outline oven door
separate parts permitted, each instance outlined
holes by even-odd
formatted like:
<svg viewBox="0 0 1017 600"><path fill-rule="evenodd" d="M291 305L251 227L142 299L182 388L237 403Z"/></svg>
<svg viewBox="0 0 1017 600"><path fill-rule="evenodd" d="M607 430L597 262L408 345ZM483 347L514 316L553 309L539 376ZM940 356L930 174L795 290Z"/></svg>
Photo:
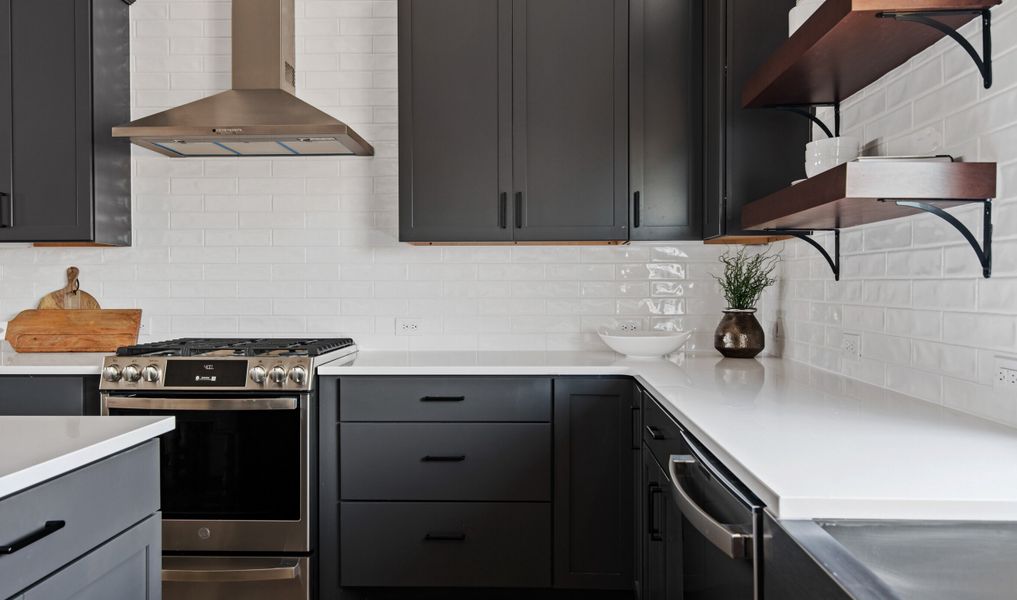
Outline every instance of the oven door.
<svg viewBox="0 0 1017 600"><path fill-rule="evenodd" d="M165 556L163 560L162 577L163 581L162 600L221 600L227 598L249 600L305 600L310 598L310 584L309 559L304 557L189 557Z"/></svg>
<svg viewBox="0 0 1017 600"><path fill-rule="evenodd" d="M163 548L168 551L201 552L306 552L310 550L309 513L309 396L257 397L224 394L209 398L184 395L169 397L104 394L101 399L103 415L174 415L177 429L161 437L161 490L163 517Z"/></svg>

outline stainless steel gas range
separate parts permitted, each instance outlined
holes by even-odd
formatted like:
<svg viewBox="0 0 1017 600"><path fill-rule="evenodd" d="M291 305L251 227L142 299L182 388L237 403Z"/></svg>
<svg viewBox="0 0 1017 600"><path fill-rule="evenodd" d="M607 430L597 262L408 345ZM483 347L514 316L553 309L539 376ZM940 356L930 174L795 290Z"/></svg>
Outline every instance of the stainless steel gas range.
<svg viewBox="0 0 1017 600"><path fill-rule="evenodd" d="M315 370L323 364L353 360L357 350L351 339L294 340L290 339L185 339L122 348L104 360L101 385L101 408L104 415L175 415L177 429L161 438L161 466L163 529L163 595L166 600L272 599L310 599L314 503L316 496L316 419Z"/></svg>

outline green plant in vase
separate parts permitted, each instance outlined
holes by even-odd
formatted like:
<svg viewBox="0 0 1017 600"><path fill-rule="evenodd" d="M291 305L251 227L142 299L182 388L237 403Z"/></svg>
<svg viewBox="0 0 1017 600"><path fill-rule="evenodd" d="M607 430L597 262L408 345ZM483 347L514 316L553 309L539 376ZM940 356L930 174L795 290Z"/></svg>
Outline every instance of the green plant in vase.
<svg viewBox="0 0 1017 600"><path fill-rule="evenodd" d="M722 290L728 306L724 311L724 315L715 333L715 348L724 356L730 358L754 358L765 348L765 333L755 316L756 306L763 292L777 281L774 275L780 261L780 255L768 252L750 253L745 246L736 251L728 250L719 258L724 267L721 276L714 276Z"/></svg>

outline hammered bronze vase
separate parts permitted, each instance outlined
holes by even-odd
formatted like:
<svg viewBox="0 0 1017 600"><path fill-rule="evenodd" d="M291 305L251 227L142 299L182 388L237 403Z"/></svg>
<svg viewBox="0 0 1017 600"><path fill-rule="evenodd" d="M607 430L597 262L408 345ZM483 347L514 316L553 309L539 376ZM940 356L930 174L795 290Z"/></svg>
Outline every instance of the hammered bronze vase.
<svg viewBox="0 0 1017 600"><path fill-rule="evenodd" d="M715 348L724 356L728 358L754 358L765 348L765 332L755 316L756 309L726 309L715 333Z"/></svg>

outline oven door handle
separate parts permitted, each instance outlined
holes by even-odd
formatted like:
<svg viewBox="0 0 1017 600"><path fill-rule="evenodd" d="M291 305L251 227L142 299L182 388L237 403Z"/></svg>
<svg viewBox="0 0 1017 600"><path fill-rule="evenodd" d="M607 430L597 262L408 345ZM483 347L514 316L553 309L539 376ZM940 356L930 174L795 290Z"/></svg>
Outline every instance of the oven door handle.
<svg viewBox="0 0 1017 600"><path fill-rule="evenodd" d="M162 569L162 582L223 583L236 583L293 580L300 578L300 569L297 561L291 563L267 568L235 569Z"/></svg>
<svg viewBox="0 0 1017 600"><path fill-rule="evenodd" d="M196 411L259 411L296 410L299 405L297 398L161 398L139 397L125 397L105 396L104 401L105 408L121 410Z"/></svg>
<svg viewBox="0 0 1017 600"><path fill-rule="evenodd" d="M671 455L669 462L669 472L671 477L673 497L681 512L697 531L732 560L751 557L751 547L752 533L741 526L724 524L718 521L694 501L682 484L684 472L689 466L697 464L696 457L689 455Z"/></svg>

